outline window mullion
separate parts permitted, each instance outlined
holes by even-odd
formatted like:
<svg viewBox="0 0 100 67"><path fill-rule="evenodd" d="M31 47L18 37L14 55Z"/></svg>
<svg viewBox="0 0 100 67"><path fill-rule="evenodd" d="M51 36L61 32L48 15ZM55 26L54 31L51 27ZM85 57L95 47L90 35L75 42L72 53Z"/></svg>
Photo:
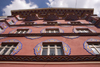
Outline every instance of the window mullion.
<svg viewBox="0 0 100 67"><path fill-rule="evenodd" d="M10 48L9 46L9 50L5 53L5 55L9 55L10 52L13 47L13 44Z"/></svg>
<svg viewBox="0 0 100 67"><path fill-rule="evenodd" d="M48 45L47 55L50 55L50 45Z"/></svg>
<svg viewBox="0 0 100 67"><path fill-rule="evenodd" d="M43 44L42 47L40 55L42 55L43 49Z"/></svg>
<svg viewBox="0 0 100 67"><path fill-rule="evenodd" d="M93 46L98 53L100 54L100 53L97 48L93 45Z"/></svg>
<svg viewBox="0 0 100 67"><path fill-rule="evenodd" d="M57 45L55 45L55 55L58 55L57 50Z"/></svg>
<svg viewBox="0 0 100 67"><path fill-rule="evenodd" d="M0 52L0 55L2 55L7 46L7 45L4 47L3 48Z"/></svg>
<svg viewBox="0 0 100 67"><path fill-rule="evenodd" d="M54 33L56 33L56 30L54 30Z"/></svg>
<svg viewBox="0 0 100 67"><path fill-rule="evenodd" d="M49 33L51 33L51 30L49 30Z"/></svg>

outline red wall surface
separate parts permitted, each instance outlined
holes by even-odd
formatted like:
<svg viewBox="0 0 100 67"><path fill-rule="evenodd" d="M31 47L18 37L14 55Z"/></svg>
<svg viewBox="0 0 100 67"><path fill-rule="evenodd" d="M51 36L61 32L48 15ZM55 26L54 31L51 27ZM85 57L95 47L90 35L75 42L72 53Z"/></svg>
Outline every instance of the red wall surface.
<svg viewBox="0 0 100 67"><path fill-rule="evenodd" d="M91 38L95 39L99 39L100 41L100 37L98 36L81 36L77 38L73 39L65 38L61 36L57 37L57 36L54 37L43 37L36 39L30 40L32 39L28 39L24 37L8 37L0 40L0 42L7 41L5 40L15 39L19 40L22 44L23 45L22 48L16 55L34 55L34 52L33 47L34 49L36 45L41 42L49 39L56 39L62 41L67 44L68 44L71 49L71 54L69 55L92 55L86 51L83 47L83 43L87 40ZM19 27L15 27L13 28L9 27L6 29L5 30L2 34L7 34L11 31L19 28L28 28L32 29L32 32L30 33L40 33L41 30L45 28L52 27L56 27L61 29L64 30L65 33L74 33L73 30L74 28L79 27L83 27L91 29L99 33L100 33L100 29L95 27L94 25L93 27L87 26L71 26L67 27L55 26L46 26L40 27L28 26L24 27L26 26L21 26ZM45 22L42 20L38 20L34 22L37 22L37 24L41 24L39 23L43 24ZM56 20L61 23L65 23L68 24L66 23L70 21L60 20ZM84 20L77 20L85 23L88 23L88 21ZM18 21L17 24L19 24L20 22L24 22L22 21Z"/></svg>
<svg viewBox="0 0 100 67"><path fill-rule="evenodd" d="M34 50L33 50L37 44L38 44L43 41L50 39L56 39L62 41L67 44L68 44L68 45L71 49L71 54L69 55L92 55L86 51L83 47L83 43L87 40L91 38L95 39L99 39L100 41L100 37L98 36L81 36L77 38L73 39L63 38L65 37L59 36L58 37L56 36L54 37L43 37L36 39L30 40L32 39L28 39L24 37L8 37L0 40L0 42L7 41L5 40L15 39L19 40L22 44L22 49L16 54L14 55L34 55ZM91 29L99 33L100 33L100 29L95 27L96 26L91 27L87 26L72 26L68 27L54 26L45 26L37 28L38 27L30 26L25 26L27 27L23 26L24 27L19 26L21 27L17 27L11 28L9 27L6 29L5 30L2 34L7 34L11 31L19 28L23 28L23 27L32 29L32 32L30 33L40 33L41 30L45 28L52 27L56 27L61 29L64 30L65 33L72 33L74 28L79 27L83 27ZM77 65L79 64L75 65L45 65L47 64L43 65L34 65L30 64L32 65L28 64L29 65L23 64L0 64L0 67L30 67L28 66L33 67L33 66L38 67L66 67L64 66L71 67L90 67L88 66L93 67L100 67L100 64L81 64ZM45 22L42 20L38 20L33 22L37 22L37 24L42 24ZM66 23L70 21L60 20L56 20L61 23L65 23L68 24ZM90 23L89 22L85 20L78 20L85 23L86 24ZM15 24L19 24L23 22L24 21L19 21Z"/></svg>
<svg viewBox="0 0 100 67"><path fill-rule="evenodd" d="M100 67L100 64L71 64L59 65L61 64L55 65L49 65L45 64L41 65L38 65L34 64L36 65L30 64L0 64L0 67Z"/></svg>

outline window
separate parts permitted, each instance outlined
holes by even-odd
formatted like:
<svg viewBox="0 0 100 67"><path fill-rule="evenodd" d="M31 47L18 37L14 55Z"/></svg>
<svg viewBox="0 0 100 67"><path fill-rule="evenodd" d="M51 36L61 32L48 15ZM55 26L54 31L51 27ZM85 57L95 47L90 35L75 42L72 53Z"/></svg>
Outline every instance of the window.
<svg viewBox="0 0 100 67"><path fill-rule="evenodd" d="M71 24L81 24L81 22L77 21L71 21Z"/></svg>
<svg viewBox="0 0 100 67"><path fill-rule="evenodd" d="M46 33L59 33L59 29L57 28L47 28L46 31Z"/></svg>
<svg viewBox="0 0 100 67"><path fill-rule="evenodd" d="M18 30L14 33L17 34L23 34L28 33L26 32L30 29L16 29Z"/></svg>
<svg viewBox="0 0 100 67"><path fill-rule="evenodd" d="M12 20L9 22L8 23L12 25L13 23L14 25L14 21Z"/></svg>
<svg viewBox="0 0 100 67"><path fill-rule="evenodd" d="M25 22L25 25L33 25L35 23L33 22Z"/></svg>
<svg viewBox="0 0 100 67"><path fill-rule="evenodd" d="M44 42L42 48L41 56L42 55L63 55L64 53L63 54L62 43L60 42L49 42L51 43Z"/></svg>
<svg viewBox="0 0 100 67"><path fill-rule="evenodd" d="M91 31L87 28L77 28L75 29L79 32L77 33L92 33L92 31Z"/></svg>
<svg viewBox="0 0 100 67"><path fill-rule="evenodd" d="M89 46L93 51L95 54L100 54L100 42L87 42Z"/></svg>
<svg viewBox="0 0 100 67"><path fill-rule="evenodd" d="M1 46L0 47L0 55L10 55L13 51L17 45L19 43L17 42L2 42Z"/></svg>
<svg viewBox="0 0 100 67"><path fill-rule="evenodd" d="M3 29L0 25L0 31L4 30Z"/></svg>
<svg viewBox="0 0 100 67"><path fill-rule="evenodd" d="M48 21L47 24L57 24L57 22L55 21Z"/></svg>

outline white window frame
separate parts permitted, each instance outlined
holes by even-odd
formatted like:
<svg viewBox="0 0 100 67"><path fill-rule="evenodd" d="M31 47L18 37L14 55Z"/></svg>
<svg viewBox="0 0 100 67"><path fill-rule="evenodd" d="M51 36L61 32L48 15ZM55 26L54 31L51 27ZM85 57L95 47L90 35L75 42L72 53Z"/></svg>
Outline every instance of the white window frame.
<svg viewBox="0 0 100 67"><path fill-rule="evenodd" d="M0 26L0 31L2 31L3 30Z"/></svg>
<svg viewBox="0 0 100 67"><path fill-rule="evenodd" d="M23 30L18 30L20 31L16 30L17 31L13 34L24 34L28 32L29 31Z"/></svg>
<svg viewBox="0 0 100 67"><path fill-rule="evenodd" d="M42 56L43 49L46 48L47 48L47 55L50 55L50 48L54 48L55 50L55 55L58 55L57 48L61 48L63 51L62 45L61 47L57 47L56 43L54 46L55 47L50 47L49 43L47 46L48 47L43 47L43 46L42 44L41 54ZM64 53L63 54L64 56Z"/></svg>
<svg viewBox="0 0 100 67"><path fill-rule="evenodd" d="M16 45L15 47L12 43L11 46L5 45L7 46L1 46L0 44L0 48L2 48L0 51L0 55L2 55L7 47L8 49L4 55L10 55L10 51L13 49L15 49Z"/></svg>
<svg viewBox="0 0 100 67"><path fill-rule="evenodd" d="M97 45L99 46L97 46L93 44L89 44L90 49L91 48L94 48L98 53L99 55L100 53L100 51L96 48L100 48L100 44Z"/></svg>
<svg viewBox="0 0 100 67"><path fill-rule="evenodd" d="M57 30L53 29L55 30L46 30L46 33L59 33L59 29Z"/></svg>
<svg viewBox="0 0 100 67"><path fill-rule="evenodd" d="M90 33L90 31L93 32L90 30L91 31L83 29L81 30L82 29L78 30L76 29L78 33Z"/></svg>

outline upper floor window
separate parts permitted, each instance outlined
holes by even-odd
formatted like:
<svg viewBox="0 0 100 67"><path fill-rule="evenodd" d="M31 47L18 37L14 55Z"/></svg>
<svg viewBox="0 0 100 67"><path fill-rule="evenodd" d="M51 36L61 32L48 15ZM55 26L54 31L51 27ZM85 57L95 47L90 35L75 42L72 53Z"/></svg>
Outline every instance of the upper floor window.
<svg viewBox="0 0 100 67"><path fill-rule="evenodd" d="M48 21L47 24L57 24L57 22L55 21Z"/></svg>
<svg viewBox="0 0 100 67"><path fill-rule="evenodd" d="M17 29L15 33L16 34L23 34L27 33L29 29Z"/></svg>
<svg viewBox="0 0 100 67"><path fill-rule="evenodd" d="M3 29L0 25L0 31L4 30Z"/></svg>
<svg viewBox="0 0 100 67"><path fill-rule="evenodd" d="M69 23L74 24L83 24L81 22L77 21L72 21Z"/></svg>
<svg viewBox="0 0 100 67"><path fill-rule="evenodd" d="M92 31L87 28L77 28L75 29L79 32L77 33L92 33Z"/></svg>
<svg viewBox="0 0 100 67"><path fill-rule="evenodd" d="M100 42L87 42L89 46L93 51L95 54L100 54Z"/></svg>
<svg viewBox="0 0 100 67"><path fill-rule="evenodd" d="M25 25L33 25L35 23L33 22L25 22Z"/></svg>
<svg viewBox="0 0 100 67"><path fill-rule="evenodd" d="M46 33L59 33L59 29L57 28L47 28L46 31Z"/></svg>
<svg viewBox="0 0 100 67"><path fill-rule="evenodd" d="M44 41L42 48L41 56L42 55L64 55L61 42L60 43L58 42L49 42L51 43L47 42L49 43L45 42Z"/></svg>
<svg viewBox="0 0 100 67"><path fill-rule="evenodd" d="M14 25L14 21L12 20L9 22L8 23L12 25L13 23Z"/></svg>
<svg viewBox="0 0 100 67"><path fill-rule="evenodd" d="M2 44L0 46L0 55L10 55L13 51L14 50L18 43L19 42L2 42Z"/></svg>

